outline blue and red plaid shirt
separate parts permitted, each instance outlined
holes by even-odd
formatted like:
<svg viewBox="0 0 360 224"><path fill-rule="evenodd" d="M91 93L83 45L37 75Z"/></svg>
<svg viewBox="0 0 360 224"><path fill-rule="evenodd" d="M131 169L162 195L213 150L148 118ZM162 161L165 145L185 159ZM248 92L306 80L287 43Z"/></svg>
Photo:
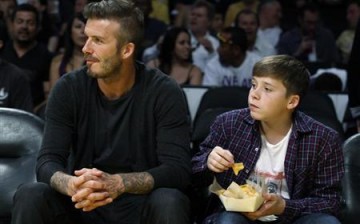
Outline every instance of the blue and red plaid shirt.
<svg viewBox="0 0 360 224"><path fill-rule="evenodd" d="M284 213L279 216L284 223L290 223L300 215L312 213L326 213L334 215L338 214L340 208L341 194L341 181L344 171L344 165L341 140L337 132L329 128L318 122L301 112L295 112L293 118L293 124L287 150L284 164L285 168L285 176L289 190L290 199L286 199L286 207ZM222 173L214 174L218 183L226 189L233 180L239 184L244 184L246 180L254 169L260 154L261 148L261 135L259 129L259 122L254 120L250 115L249 109L241 109L225 113L217 117L210 130L210 134L200 146L200 151L192 158L193 172L194 174L210 173L207 167L207 160L208 156L214 147L217 146L230 150L234 157L235 162L243 162L245 167L236 177L231 169Z"/></svg>

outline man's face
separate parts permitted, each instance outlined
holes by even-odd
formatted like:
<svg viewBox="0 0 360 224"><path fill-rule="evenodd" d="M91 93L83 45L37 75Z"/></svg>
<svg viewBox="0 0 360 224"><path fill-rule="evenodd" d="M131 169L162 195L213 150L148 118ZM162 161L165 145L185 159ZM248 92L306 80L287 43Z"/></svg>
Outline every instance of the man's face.
<svg viewBox="0 0 360 224"><path fill-rule="evenodd" d="M238 21L239 27L245 30L248 40L248 41L252 42L255 41L256 37L257 31L258 26L256 18L254 14L241 14L238 19Z"/></svg>
<svg viewBox="0 0 360 224"><path fill-rule="evenodd" d="M219 59L221 64L226 67L232 65L233 54L232 47L233 47L231 41L231 35L230 33L226 33L222 32L218 34L218 39L219 37L220 44L217 50L219 55Z"/></svg>
<svg viewBox="0 0 360 224"><path fill-rule="evenodd" d="M319 16L317 12L305 11L304 14L302 22L302 28L304 32L305 32L307 36L314 36L316 31L316 29L318 25L319 20Z"/></svg>
<svg viewBox="0 0 360 224"><path fill-rule="evenodd" d="M95 78L110 78L115 76L120 73L122 62L120 46L117 38L121 29L119 23L112 20L100 19L88 19L85 28L85 33L88 38L82 50L83 50L84 55L89 75Z"/></svg>
<svg viewBox="0 0 360 224"><path fill-rule="evenodd" d="M347 9L347 19L350 28L355 29L355 28L360 16L360 10L359 6L356 5L358 4L352 3L354 4L350 4Z"/></svg>
<svg viewBox="0 0 360 224"><path fill-rule="evenodd" d="M210 22L207 16L207 9L204 7L197 7L192 9L190 17L190 25L192 32L204 31L208 30L209 26L210 26Z"/></svg>
<svg viewBox="0 0 360 224"><path fill-rule="evenodd" d="M38 31L36 16L33 12L23 11L18 11L15 16L12 26L13 37L14 41L23 44L32 44L36 39L36 38Z"/></svg>

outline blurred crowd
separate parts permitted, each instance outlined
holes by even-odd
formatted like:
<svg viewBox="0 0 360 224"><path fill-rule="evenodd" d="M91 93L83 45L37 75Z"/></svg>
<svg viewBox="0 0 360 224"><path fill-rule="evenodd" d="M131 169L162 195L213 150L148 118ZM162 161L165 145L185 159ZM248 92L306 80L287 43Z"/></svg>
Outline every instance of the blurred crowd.
<svg viewBox="0 0 360 224"><path fill-rule="evenodd" d="M360 14L360 6L357 1L333 0L296 0L292 1L278 0L159 0L134 0L135 4L144 12L145 22L145 31L142 45L137 48L138 59L150 67L158 68L176 80L179 85L232 86L249 87L253 65L263 57L268 55L285 54L296 57L305 63L313 75L318 69L333 68L330 73L325 71L326 77L318 80L313 79L312 88L325 91L346 91L346 78L341 77L342 72L346 71L354 40L356 27ZM86 21L81 12L87 3L98 0L0 0L0 72L4 74L0 78L0 105L22 109L29 111L39 110L46 102L47 97L57 80L64 74L84 66L82 48L86 41L84 30ZM8 69L5 73L1 70Z"/></svg>

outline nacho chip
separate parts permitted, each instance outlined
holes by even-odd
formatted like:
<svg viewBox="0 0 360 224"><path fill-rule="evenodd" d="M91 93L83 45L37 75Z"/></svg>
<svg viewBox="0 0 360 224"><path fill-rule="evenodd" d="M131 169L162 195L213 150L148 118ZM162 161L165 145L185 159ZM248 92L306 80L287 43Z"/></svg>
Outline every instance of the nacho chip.
<svg viewBox="0 0 360 224"><path fill-rule="evenodd" d="M232 167L233 171L235 175L239 175L238 174L242 169L244 169L244 167L243 163L234 163Z"/></svg>

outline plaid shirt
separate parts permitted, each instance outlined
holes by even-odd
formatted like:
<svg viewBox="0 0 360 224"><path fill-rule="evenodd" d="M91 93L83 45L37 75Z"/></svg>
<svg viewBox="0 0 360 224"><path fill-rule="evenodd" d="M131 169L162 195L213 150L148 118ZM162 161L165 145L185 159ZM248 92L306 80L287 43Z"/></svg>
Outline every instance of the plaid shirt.
<svg viewBox="0 0 360 224"><path fill-rule="evenodd" d="M289 190L290 199L286 199L286 207L284 212L280 217L283 223L289 223L301 214L316 213L326 213L337 215L340 205L341 180L344 172L344 165L341 140L335 131L325 126L306 115L301 112L294 112L294 117L292 130L289 141L284 164L285 168L285 176ZM212 124L209 136L205 140L200 146L200 152L197 153L192 160L194 174L206 174L210 173L207 167L207 160L208 156L214 147L217 146L230 150L234 157L235 162L243 162L245 167L236 177L231 169L222 173L215 174L218 183L226 189L233 180L239 184L243 184L253 170L259 157L261 149L261 135L259 129L259 123L251 118L249 109L243 109L227 112L217 117L216 121Z"/></svg>

